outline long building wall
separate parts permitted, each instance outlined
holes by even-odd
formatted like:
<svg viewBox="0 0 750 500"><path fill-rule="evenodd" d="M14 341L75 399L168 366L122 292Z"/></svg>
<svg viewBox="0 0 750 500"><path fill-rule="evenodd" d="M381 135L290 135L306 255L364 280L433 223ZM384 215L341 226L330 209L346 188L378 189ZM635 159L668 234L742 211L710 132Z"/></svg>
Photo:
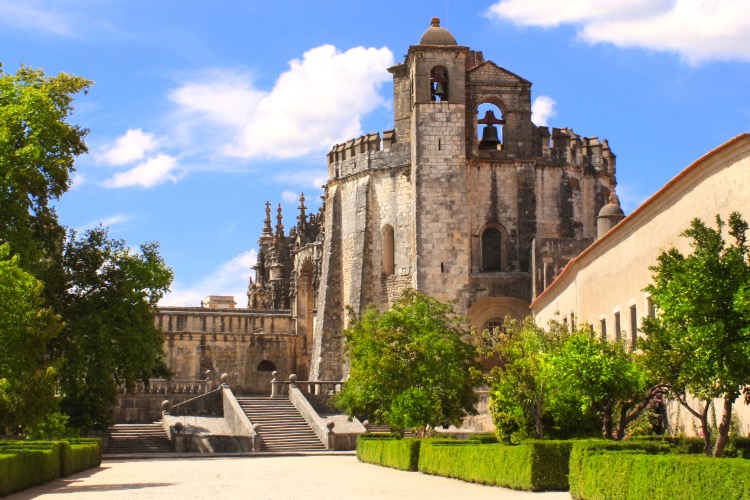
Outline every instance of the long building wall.
<svg viewBox="0 0 750 500"><path fill-rule="evenodd" d="M689 239L679 236L696 216L709 225L714 225L717 213L726 221L732 211L740 212L746 220L750 216L750 134L743 134L722 145L694 162L619 224L568 264L557 280L532 303L531 308L540 325L553 320L590 324L596 332L603 333L611 340L620 337L630 341L636 336L643 317L653 313L649 298L643 290L651 281L652 274L648 267L654 265L660 252L674 246L685 254L690 252ZM742 420L750 430L750 412L746 405L736 405L738 412L742 412ZM689 415L680 415L683 423L691 421Z"/></svg>

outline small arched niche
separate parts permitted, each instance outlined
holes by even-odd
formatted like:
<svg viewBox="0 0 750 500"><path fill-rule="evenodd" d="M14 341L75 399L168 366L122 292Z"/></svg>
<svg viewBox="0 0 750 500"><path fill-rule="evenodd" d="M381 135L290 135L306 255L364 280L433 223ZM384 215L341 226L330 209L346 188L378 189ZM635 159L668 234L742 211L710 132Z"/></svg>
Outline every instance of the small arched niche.
<svg viewBox="0 0 750 500"><path fill-rule="evenodd" d="M477 107L477 136L479 150L501 150L503 142L503 128L504 122L502 110L498 103L490 102L484 102Z"/></svg>
<svg viewBox="0 0 750 500"><path fill-rule="evenodd" d="M395 262L394 239L394 228L389 224L385 224L382 229L382 266L384 275L393 275L395 271Z"/></svg>
<svg viewBox="0 0 750 500"><path fill-rule="evenodd" d="M480 235L480 245L481 251L480 260L481 264L480 268L482 272L488 273L505 271L507 266L507 257L505 249L505 245L507 241L507 234L502 226L498 224L493 224L484 228Z"/></svg>
<svg viewBox="0 0 750 500"><path fill-rule="evenodd" d="M257 371L262 372L271 372L276 371L276 367L274 363L269 360L262 360L258 365L256 369Z"/></svg>
<svg viewBox="0 0 750 500"><path fill-rule="evenodd" d="M449 101L449 77L447 68L443 66L436 66L431 69L430 76L430 83L431 101Z"/></svg>

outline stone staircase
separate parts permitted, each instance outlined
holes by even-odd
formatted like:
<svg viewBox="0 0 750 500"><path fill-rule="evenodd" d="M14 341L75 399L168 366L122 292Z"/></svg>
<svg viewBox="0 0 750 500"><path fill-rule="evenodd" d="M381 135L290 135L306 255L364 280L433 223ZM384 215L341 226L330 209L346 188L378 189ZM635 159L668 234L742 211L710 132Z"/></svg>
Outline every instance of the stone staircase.
<svg viewBox="0 0 750 500"><path fill-rule="evenodd" d="M107 447L104 454L134 454L175 452L174 444L169 440L161 424L157 422L152 424L117 424L109 428L107 432L108 436Z"/></svg>
<svg viewBox="0 0 750 500"><path fill-rule="evenodd" d="M260 424L260 434L262 443L261 450L274 452L301 451L325 451L325 447L318 438L291 402L285 398L272 398L262 397L237 397L237 401L253 424Z"/></svg>

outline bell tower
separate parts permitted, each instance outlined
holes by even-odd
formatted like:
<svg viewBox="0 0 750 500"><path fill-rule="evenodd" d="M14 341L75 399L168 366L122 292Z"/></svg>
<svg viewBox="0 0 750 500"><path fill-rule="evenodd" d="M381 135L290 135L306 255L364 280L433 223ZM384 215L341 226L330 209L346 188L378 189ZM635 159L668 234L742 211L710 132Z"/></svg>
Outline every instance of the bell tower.
<svg viewBox="0 0 750 500"><path fill-rule="evenodd" d="M469 297L467 291L470 266L470 242L467 188L466 132L466 59L470 48L458 45L452 34L440 25L439 18L433 18L430 26L423 35L418 45L410 47L405 63L408 72L411 92L409 121L415 249L415 288L442 301L457 299L459 308L465 308Z"/></svg>

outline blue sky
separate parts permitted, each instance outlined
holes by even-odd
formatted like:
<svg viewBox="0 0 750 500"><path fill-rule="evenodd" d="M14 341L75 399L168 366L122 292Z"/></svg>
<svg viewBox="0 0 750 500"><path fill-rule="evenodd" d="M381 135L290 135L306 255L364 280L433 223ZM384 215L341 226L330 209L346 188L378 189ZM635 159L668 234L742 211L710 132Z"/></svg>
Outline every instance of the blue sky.
<svg viewBox="0 0 750 500"><path fill-rule="evenodd" d="M583 0L421 1L225 1L0 0L0 60L6 73L14 72L21 64L84 76L96 82L88 95L78 96L73 121L89 129L89 154L77 160L74 184L57 205L62 224L81 230L102 223L133 246L152 239L160 242L163 255L175 273L175 282L164 304L197 306L206 294L232 294L242 307L267 200L283 204L286 228L293 226L299 192L304 191L311 211L318 209L326 169L325 154L333 144L365 133L392 129L391 82L387 67L402 60L409 46L417 43L435 15L460 43L484 52L486 58L532 82L536 124L572 128L580 135L606 138L617 157L618 192L627 214L696 158L750 128L750 21L746 0Z"/></svg>

